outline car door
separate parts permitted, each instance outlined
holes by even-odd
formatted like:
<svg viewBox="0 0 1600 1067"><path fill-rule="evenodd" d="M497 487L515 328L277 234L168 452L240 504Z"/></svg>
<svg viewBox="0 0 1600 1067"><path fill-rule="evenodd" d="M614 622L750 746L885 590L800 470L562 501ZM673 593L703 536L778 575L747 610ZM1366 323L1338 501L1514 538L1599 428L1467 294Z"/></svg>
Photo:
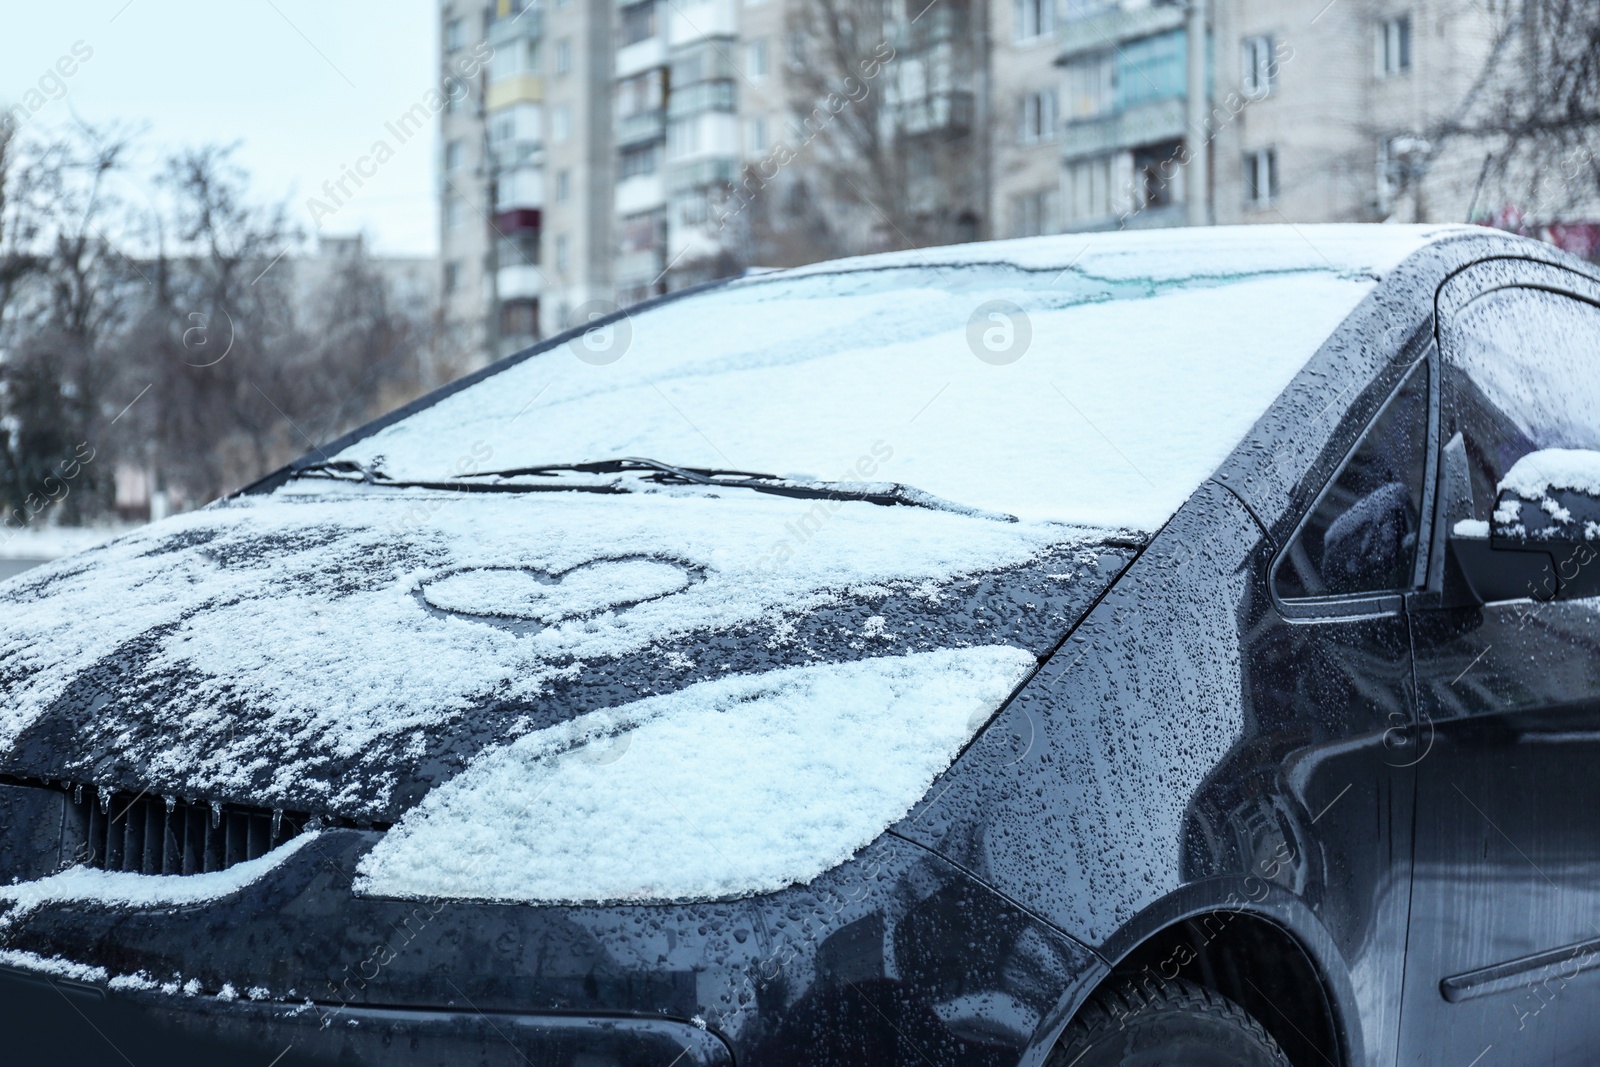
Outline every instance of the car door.
<svg viewBox="0 0 1600 1067"><path fill-rule="evenodd" d="M1424 335L1372 384L1373 402L1360 405L1368 421L1326 482L1310 487L1311 502L1297 511L1270 572L1274 608L1252 627L1247 644L1246 692L1261 735L1280 747L1277 759L1253 764L1272 767L1285 792L1299 798L1304 817L1272 861L1257 860L1259 872L1289 871L1340 948L1363 1019L1367 1020L1368 1063L1392 1063L1403 970L1414 788L1414 700L1411 649L1403 595L1420 587L1426 571L1421 552L1431 511L1427 493L1431 398L1430 336ZM1273 797L1280 792L1235 774L1241 797ZM1250 820L1236 813L1232 821L1247 826Z"/></svg>
<svg viewBox="0 0 1600 1067"><path fill-rule="evenodd" d="M1541 601L1538 588L1519 600L1485 604L1459 603L1436 535L1428 591L1410 598L1421 729L1413 890L1401 1032L1401 1063L1588 1064L1600 1045L1600 833L1600 601ZM1600 449L1600 288L1580 276L1519 260L1476 265L1451 280L1440 292L1441 418L1437 529L1441 535L1461 522L1489 520L1499 481L1519 458L1543 448Z"/></svg>

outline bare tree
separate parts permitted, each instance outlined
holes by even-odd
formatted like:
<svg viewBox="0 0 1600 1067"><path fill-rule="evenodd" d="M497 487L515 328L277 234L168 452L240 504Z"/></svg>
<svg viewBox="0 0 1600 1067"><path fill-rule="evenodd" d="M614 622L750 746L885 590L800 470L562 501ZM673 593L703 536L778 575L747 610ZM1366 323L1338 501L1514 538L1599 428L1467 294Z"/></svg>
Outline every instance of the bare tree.
<svg viewBox="0 0 1600 1067"><path fill-rule="evenodd" d="M754 256L774 263L875 249L916 247L976 239L987 234L979 89L984 55L981 19L970 0L946 0L930 7L917 0L800 0L788 19L789 64L786 74L793 116L790 134L769 158L746 170L732 196Z"/></svg>
<svg viewBox="0 0 1600 1067"><path fill-rule="evenodd" d="M112 340L122 327L137 284L137 267L119 251L104 226L119 206L107 190L107 178L120 169L129 139L123 132L80 125L48 140L12 147L22 168L9 184L11 244L0 267L0 311L5 319L3 379L6 432L3 442L3 490L9 504L34 516L43 504L59 504L64 521L76 522L108 508L113 485L114 386L124 371Z"/></svg>
<svg viewBox="0 0 1600 1067"><path fill-rule="evenodd" d="M1486 64L1460 108L1430 139L1430 163L1447 149L1481 159L1471 200L1475 213L1498 202L1517 205L1530 222L1549 222L1577 209L1591 208L1600 197L1600 7L1591 0L1522 0L1505 6Z"/></svg>

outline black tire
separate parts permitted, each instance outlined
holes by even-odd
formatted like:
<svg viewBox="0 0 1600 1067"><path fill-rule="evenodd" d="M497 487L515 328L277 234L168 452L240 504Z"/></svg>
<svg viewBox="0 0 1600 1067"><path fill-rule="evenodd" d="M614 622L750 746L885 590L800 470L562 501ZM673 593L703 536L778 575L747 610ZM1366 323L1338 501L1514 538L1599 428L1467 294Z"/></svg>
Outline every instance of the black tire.
<svg viewBox="0 0 1600 1067"><path fill-rule="evenodd" d="M1290 1062L1270 1034L1250 1014L1226 997L1183 979L1164 980L1147 973L1136 979L1118 978L1090 998L1063 1034L1045 1067L1291 1067Z"/></svg>

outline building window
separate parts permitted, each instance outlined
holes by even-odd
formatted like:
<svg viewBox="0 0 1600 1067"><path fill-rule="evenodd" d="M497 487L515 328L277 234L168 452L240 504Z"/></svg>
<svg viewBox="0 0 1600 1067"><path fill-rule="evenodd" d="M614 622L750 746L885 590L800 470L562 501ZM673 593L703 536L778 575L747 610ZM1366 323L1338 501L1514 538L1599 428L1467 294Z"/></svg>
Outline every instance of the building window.
<svg viewBox="0 0 1600 1067"><path fill-rule="evenodd" d="M1055 210L1056 190L1048 189L1015 196L1012 203L1012 232L1014 237L1033 237L1053 232L1055 227Z"/></svg>
<svg viewBox="0 0 1600 1067"><path fill-rule="evenodd" d="M663 72L659 67L618 81L616 92L616 106L618 116L624 118L658 110L663 106L663 91L664 87Z"/></svg>
<svg viewBox="0 0 1600 1067"><path fill-rule="evenodd" d="M1130 191L1133 211L1167 208L1179 202L1183 191L1183 167L1180 162L1184 142L1174 141L1153 144L1134 149L1131 154L1133 170L1133 184Z"/></svg>
<svg viewBox="0 0 1600 1067"><path fill-rule="evenodd" d="M554 108L551 114L551 135L553 140L558 143L564 143L571 136L571 110L570 105L563 104Z"/></svg>
<svg viewBox="0 0 1600 1067"><path fill-rule="evenodd" d="M1014 0L1014 39L1019 42L1029 40L1052 32L1054 25L1054 0Z"/></svg>
<svg viewBox="0 0 1600 1067"><path fill-rule="evenodd" d="M446 21L444 34L445 40L445 47L449 50L457 50L464 46L466 35L464 19L456 17Z"/></svg>
<svg viewBox="0 0 1600 1067"><path fill-rule="evenodd" d="M1068 120L1095 118L1111 112L1115 105L1115 54L1108 52L1071 62L1065 66L1066 114Z"/></svg>
<svg viewBox="0 0 1600 1067"><path fill-rule="evenodd" d="M620 248L623 253L633 253L653 250L663 242L666 219L659 211L624 218L620 227Z"/></svg>
<svg viewBox="0 0 1600 1067"><path fill-rule="evenodd" d="M768 126L766 117L754 117L748 120L747 129L747 151L751 154L760 154L766 152L770 146L768 139Z"/></svg>
<svg viewBox="0 0 1600 1067"><path fill-rule="evenodd" d="M1056 94L1052 91L1047 90L1025 94L1021 100L1020 117L1020 139L1022 143L1031 144L1053 139L1055 133L1056 115Z"/></svg>
<svg viewBox="0 0 1600 1067"><path fill-rule="evenodd" d="M1271 94L1276 83L1277 69L1273 38L1269 36L1253 36L1242 41L1242 82L1244 95L1251 99L1261 99Z"/></svg>
<svg viewBox="0 0 1600 1067"><path fill-rule="evenodd" d="M568 170L559 170L556 176L556 199L558 203L565 203L570 199L571 191L571 176Z"/></svg>
<svg viewBox="0 0 1600 1067"><path fill-rule="evenodd" d="M768 45L765 39L749 42L746 46L746 74L751 82L758 83L764 80L768 72Z"/></svg>
<svg viewBox="0 0 1600 1067"><path fill-rule="evenodd" d="M571 41L566 37L557 42L556 51L556 73L561 76L571 71L572 57Z"/></svg>
<svg viewBox="0 0 1600 1067"><path fill-rule="evenodd" d="M518 338L535 337L538 332L538 299L516 299L505 301L501 307L501 336Z"/></svg>
<svg viewBox="0 0 1600 1067"><path fill-rule="evenodd" d="M647 0L647 2L633 4L621 9L621 33L623 46L633 45L653 38L656 34L656 5L654 0Z"/></svg>
<svg viewBox="0 0 1600 1067"><path fill-rule="evenodd" d="M676 120L669 123L667 131L667 157L672 160L679 160L701 151L701 124L697 116L686 119Z"/></svg>
<svg viewBox="0 0 1600 1067"><path fill-rule="evenodd" d="M465 166L466 146L464 140L456 139L448 142L445 147L444 160L446 172L455 172L460 170Z"/></svg>
<svg viewBox="0 0 1600 1067"><path fill-rule="evenodd" d="M465 225L465 204L458 196L451 196L445 202L444 214L445 228L450 231L458 231Z"/></svg>
<svg viewBox="0 0 1600 1067"><path fill-rule="evenodd" d="M1396 76L1410 71L1412 63L1412 27L1410 14L1406 14L1380 21L1378 28L1377 56L1379 72L1385 77Z"/></svg>
<svg viewBox="0 0 1600 1067"><path fill-rule="evenodd" d="M619 180L654 174L659 170L659 144L649 144L625 148L620 152L619 167Z"/></svg>
<svg viewBox="0 0 1600 1067"><path fill-rule="evenodd" d="M443 271L443 290L446 295L452 295L460 289L461 266L459 262L452 261L445 263Z"/></svg>
<svg viewBox="0 0 1600 1067"><path fill-rule="evenodd" d="M1185 97L1187 91L1187 35L1185 30L1178 29L1132 41L1122 46L1117 53L1116 87L1118 107L1126 109L1146 103Z"/></svg>
<svg viewBox="0 0 1600 1067"><path fill-rule="evenodd" d="M1244 158L1244 182L1247 206L1263 209L1273 204L1278 196L1279 175L1275 149L1269 148L1247 153Z"/></svg>
<svg viewBox="0 0 1600 1067"><path fill-rule="evenodd" d="M1107 156L1076 162L1067 166L1065 176L1066 212L1067 222L1083 222L1102 219L1113 214L1112 185L1112 157Z"/></svg>
<svg viewBox="0 0 1600 1067"><path fill-rule="evenodd" d="M555 244L556 267L558 271L564 274L568 271L570 264L570 245L569 238L565 235L558 235Z"/></svg>

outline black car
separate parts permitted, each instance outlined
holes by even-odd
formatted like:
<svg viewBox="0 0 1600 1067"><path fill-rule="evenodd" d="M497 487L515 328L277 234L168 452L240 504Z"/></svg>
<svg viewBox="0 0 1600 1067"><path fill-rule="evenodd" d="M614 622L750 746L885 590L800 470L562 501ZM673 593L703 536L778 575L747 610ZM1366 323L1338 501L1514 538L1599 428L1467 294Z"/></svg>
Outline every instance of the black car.
<svg viewBox="0 0 1600 1067"><path fill-rule="evenodd" d="M12 579L0 588L0 1056L5 1063L626 1065L1587 1064L1600 1036L1600 567L1600 274L1550 248L1482 229L1264 227L1042 238L876 256L725 281L610 315L497 364L320 449L235 496Z"/></svg>

